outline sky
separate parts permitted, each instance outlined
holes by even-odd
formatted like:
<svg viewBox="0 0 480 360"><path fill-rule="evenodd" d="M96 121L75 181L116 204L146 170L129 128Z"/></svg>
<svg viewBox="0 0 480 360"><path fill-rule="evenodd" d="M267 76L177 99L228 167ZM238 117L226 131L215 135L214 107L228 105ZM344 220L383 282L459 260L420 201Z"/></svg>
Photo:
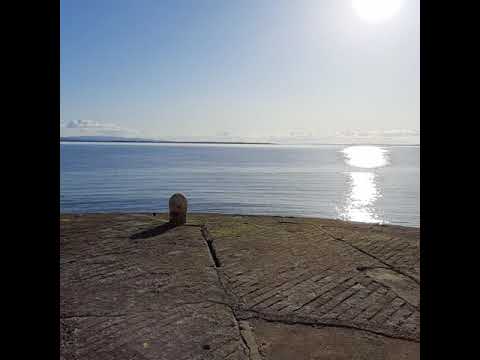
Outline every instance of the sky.
<svg viewBox="0 0 480 360"><path fill-rule="evenodd" d="M61 109L60 128L62 136L103 135L179 140L260 141L345 143L350 142L419 143L420 113L420 81L419 0L189 0L61 0ZM382 20L371 19L385 2L399 3L398 11Z"/></svg>

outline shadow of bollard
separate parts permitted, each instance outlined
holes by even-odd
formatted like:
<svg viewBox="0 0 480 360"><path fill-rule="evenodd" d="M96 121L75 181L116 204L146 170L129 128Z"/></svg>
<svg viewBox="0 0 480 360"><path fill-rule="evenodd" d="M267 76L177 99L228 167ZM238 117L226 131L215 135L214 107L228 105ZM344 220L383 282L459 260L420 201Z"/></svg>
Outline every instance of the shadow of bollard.
<svg viewBox="0 0 480 360"><path fill-rule="evenodd" d="M169 202L169 222L161 225L154 228L150 229L134 234L130 238L131 240L144 239L160 235L173 228L177 226L184 225L186 224L187 216L187 205L188 205L186 197L180 193L176 193L170 197ZM153 216L157 215L153 212Z"/></svg>
<svg viewBox="0 0 480 360"><path fill-rule="evenodd" d="M160 235L173 228L177 226L176 225L169 222L164 224L163 224L154 228L150 229L134 234L130 237L131 240L144 239Z"/></svg>

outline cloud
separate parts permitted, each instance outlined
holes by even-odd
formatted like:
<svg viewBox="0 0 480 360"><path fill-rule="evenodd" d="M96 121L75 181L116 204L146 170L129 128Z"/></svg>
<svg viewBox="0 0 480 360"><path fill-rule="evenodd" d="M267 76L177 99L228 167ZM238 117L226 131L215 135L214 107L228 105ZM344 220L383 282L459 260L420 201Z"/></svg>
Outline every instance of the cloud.
<svg viewBox="0 0 480 360"><path fill-rule="evenodd" d="M388 130L370 130L366 131L354 130L350 130L338 132L336 135L340 137L386 137L390 138L403 137L416 137L420 135L420 133L418 130L406 129L392 129Z"/></svg>
<svg viewBox="0 0 480 360"><path fill-rule="evenodd" d="M418 144L420 141L420 131L412 129L388 129L386 130L352 130L337 132L335 137L340 142L363 143L408 144Z"/></svg>
<svg viewBox="0 0 480 360"><path fill-rule="evenodd" d="M71 120L67 122L61 121L60 123L61 131L65 136L86 135L101 135L124 136L128 136L137 135L140 133L135 130L124 128L112 123L102 123L94 121L88 120Z"/></svg>
<svg viewBox="0 0 480 360"><path fill-rule="evenodd" d="M304 130L290 130L287 135L270 136L267 141L289 144L345 144L343 143L355 144L419 144L420 140L420 131L411 129L388 129L386 130L347 130L334 133L314 133Z"/></svg>
<svg viewBox="0 0 480 360"><path fill-rule="evenodd" d="M87 120L72 120L66 123L63 123L64 127L72 129L103 129L116 131L117 130L121 130L121 128L114 124L104 124L93 121Z"/></svg>

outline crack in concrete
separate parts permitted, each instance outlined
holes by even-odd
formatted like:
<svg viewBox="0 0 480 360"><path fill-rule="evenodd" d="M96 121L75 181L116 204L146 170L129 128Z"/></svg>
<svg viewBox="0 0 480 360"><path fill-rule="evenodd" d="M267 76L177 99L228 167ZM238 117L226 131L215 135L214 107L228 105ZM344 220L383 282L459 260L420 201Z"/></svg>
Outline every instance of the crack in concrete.
<svg viewBox="0 0 480 360"><path fill-rule="evenodd" d="M380 279L372 274L368 274L368 270L384 269L385 270L391 271L394 273L399 273L395 276L399 278L401 277L398 274L404 275L398 272L397 272L392 269L387 267L377 266L359 266L356 270L363 272L367 272L367 276L369 276L372 280L381 285L387 287L391 290L401 299L413 307L415 310L420 311L420 307L416 303L416 299L410 296L406 296L405 292L403 292L394 285L390 284L387 282ZM407 280L402 279L403 283ZM410 278L407 279L411 280Z"/></svg>
<svg viewBox="0 0 480 360"><path fill-rule="evenodd" d="M232 303L221 303L230 308L237 327L242 345L248 350L248 354L246 354L250 360L263 360L259 353L258 348L254 339L254 336L247 321L242 325L238 319L236 307L239 303L236 299L234 295L230 293L222 280L222 276L219 268L221 265L220 261L217 256L213 243L213 239L210 234L206 225L201 225L201 235L207 244L212 260L215 265L215 270L219 283L227 298Z"/></svg>
<svg viewBox="0 0 480 360"><path fill-rule="evenodd" d="M234 294L229 291L222 278L224 276L220 267L215 266L214 269L216 273L219 283L222 289L227 297L227 299L230 303L231 308L237 307L240 302ZM207 244L207 246L209 242L213 245L213 241L206 225L202 225L201 228L201 232L202 236ZM215 261L213 257L212 253L210 253L212 256L212 261ZM215 252L215 256L216 258L216 254ZM210 247L209 250L210 252Z"/></svg>
<svg viewBox="0 0 480 360"><path fill-rule="evenodd" d="M323 327L328 327L349 329L358 331L362 331L389 338L403 340L417 343L421 343L418 339L405 335L391 335L380 331L369 329L363 327L345 324L326 322L311 319L292 319L285 316L277 316L260 312L253 310L249 310L245 312L237 314L238 318L244 320L257 319L269 322L290 325L302 325L316 328Z"/></svg>
<svg viewBox="0 0 480 360"><path fill-rule="evenodd" d="M409 278L410 279L420 286L420 284L419 280L412 276L404 272L396 267L389 264L385 262L379 258L356 246L346 241L341 238L336 237L328 231L324 229L322 225L314 224L310 224L312 225L320 230L334 240L337 241L341 242L362 253L376 260L384 265L389 269Z"/></svg>
<svg viewBox="0 0 480 360"><path fill-rule="evenodd" d="M266 313L249 308L233 294L225 283L227 278L221 267L221 262L217 255L213 239L206 225L186 224L184 226L199 227L202 237L207 245L208 249L220 286L226 297L226 302L212 300L178 303L174 307L211 303L225 306L230 310L239 334L239 345L250 360L263 360L255 339L255 335L248 320L253 319L288 325L301 325L316 328L328 327L349 329L373 334L389 338L408 341L416 343L420 342L415 335L406 335L394 328L388 329L387 333L369 328L348 323L338 322L334 320L325 322L321 319L314 319L293 315L279 315ZM386 266L361 267L356 268L361 271L377 268L385 268L407 277L419 285L419 281L413 277L352 244L342 238L335 237L321 225L308 223L301 223L286 221L282 221L278 223L288 223L302 225L312 225L334 240L345 243L352 248L376 260ZM88 318L118 318L158 312L160 310L149 310L122 314L66 314L60 317L61 320L66 320ZM84 259L73 259L62 264L62 265L78 261Z"/></svg>
<svg viewBox="0 0 480 360"><path fill-rule="evenodd" d="M245 338L238 320L237 320L234 313L234 316L236 320L236 323L240 338L244 346L248 351L247 355L250 360L251 358L251 349L247 342Z"/></svg>
<svg viewBox="0 0 480 360"><path fill-rule="evenodd" d="M417 343L421 342L417 338L407 335L400 334L394 335L365 327L339 323L318 321L314 319L293 318L283 315L275 315L264 313L250 308L243 309L235 296L228 291L221 277L220 270L216 265L215 269L220 284L231 304L226 304L231 310L237 324L242 342L249 352L249 359L253 360L262 359L261 355L255 356L259 353L257 344L252 356L252 350L240 327L240 321L244 321L252 319L263 320L269 322L286 324L287 325L301 325L315 327L328 327L341 328L365 332L389 338L403 340ZM308 224L316 227L320 226L320 230L336 241L340 241L372 258L376 259L384 265L386 269L389 269L405 276L419 284L417 280L366 252L341 239L335 237L327 231L321 225L313 224ZM206 225L201 225L201 232L202 236L208 245L214 243ZM215 251L215 256L210 252L213 262L217 256Z"/></svg>
<svg viewBox="0 0 480 360"><path fill-rule="evenodd" d="M254 334L248 321L243 320L238 322L239 323L240 333L244 343L247 347L249 351L249 360L263 360L259 352L258 346L256 342Z"/></svg>
<svg viewBox="0 0 480 360"><path fill-rule="evenodd" d="M219 259L216 254L216 250L213 243L213 239L212 239L206 226L202 224L201 228L201 232L202 236L206 242L210 253L210 255L214 263L216 268L221 267L221 264Z"/></svg>

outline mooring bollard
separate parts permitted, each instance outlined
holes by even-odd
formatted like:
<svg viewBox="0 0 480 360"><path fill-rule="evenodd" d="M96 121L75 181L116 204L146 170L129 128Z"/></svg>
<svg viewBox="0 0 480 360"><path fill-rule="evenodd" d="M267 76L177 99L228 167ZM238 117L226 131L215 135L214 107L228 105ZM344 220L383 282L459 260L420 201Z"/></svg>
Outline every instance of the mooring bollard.
<svg viewBox="0 0 480 360"><path fill-rule="evenodd" d="M187 199L182 193L176 193L170 197L169 202L169 219L170 223L177 225L182 225L186 223L187 209Z"/></svg>

